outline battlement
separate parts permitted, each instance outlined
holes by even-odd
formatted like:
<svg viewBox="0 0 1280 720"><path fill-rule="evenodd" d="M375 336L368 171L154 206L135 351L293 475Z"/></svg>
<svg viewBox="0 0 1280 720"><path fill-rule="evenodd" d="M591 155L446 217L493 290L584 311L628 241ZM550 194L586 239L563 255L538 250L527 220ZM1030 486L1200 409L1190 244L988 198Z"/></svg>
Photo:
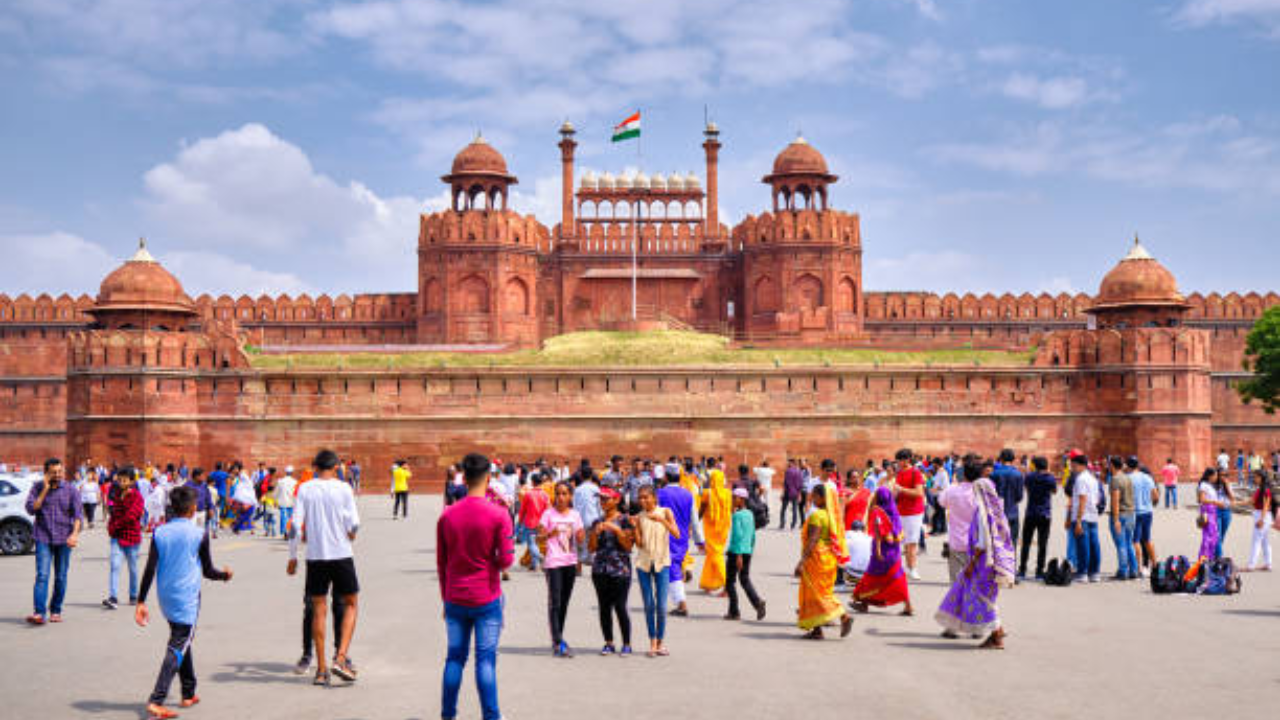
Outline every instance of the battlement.
<svg viewBox="0 0 1280 720"><path fill-rule="evenodd" d="M74 375L103 371L188 370L193 371L249 367L249 362L236 335L224 325L212 323L199 333L175 332L145 332L133 330L83 330L71 334L66 345L68 374Z"/></svg>
<svg viewBox="0 0 1280 720"><path fill-rule="evenodd" d="M507 245L539 252L551 251L550 232L532 215L521 215L511 210L450 210L420 215L419 250L425 250L434 246L455 245L474 246Z"/></svg>
<svg viewBox="0 0 1280 720"><path fill-rule="evenodd" d="M72 324L89 322L91 318L87 315L87 311L92 308L94 301L92 297L84 294L74 298L66 293L59 295L56 299L44 292L34 299L25 293L13 298L0 292L0 323L31 323Z"/></svg>
<svg viewBox="0 0 1280 720"><path fill-rule="evenodd" d="M832 243L857 247L861 247L860 219L858 214L832 210L801 209L792 211L764 212L758 216L748 215L732 229L733 247L740 249L777 244L800 242Z"/></svg>

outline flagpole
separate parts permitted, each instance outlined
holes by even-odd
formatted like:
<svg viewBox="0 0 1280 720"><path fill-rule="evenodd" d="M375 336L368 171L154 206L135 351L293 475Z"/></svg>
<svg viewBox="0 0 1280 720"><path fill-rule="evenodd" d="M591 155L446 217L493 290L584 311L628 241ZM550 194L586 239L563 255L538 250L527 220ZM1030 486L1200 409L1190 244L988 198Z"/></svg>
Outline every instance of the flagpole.
<svg viewBox="0 0 1280 720"><path fill-rule="evenodd" d="M633 212L632 265L632 316L633 324L638 324L638 294L637 290L638 280L638 231L640 207L640 203L637 196ZM643 173L641 146L643 134L642 128L637 137L637 154L638 172ZM637 107L637 116L642 112Z"/></svg>
<svg viewBox="0 0 1280 720"><path fill-rule="evenodd" d="M638 226L640 206L639 200L636 199L633 218L632 269L632 315L633 323L638 322L637 301L637 277L638 273L637 264Z"/></svg>

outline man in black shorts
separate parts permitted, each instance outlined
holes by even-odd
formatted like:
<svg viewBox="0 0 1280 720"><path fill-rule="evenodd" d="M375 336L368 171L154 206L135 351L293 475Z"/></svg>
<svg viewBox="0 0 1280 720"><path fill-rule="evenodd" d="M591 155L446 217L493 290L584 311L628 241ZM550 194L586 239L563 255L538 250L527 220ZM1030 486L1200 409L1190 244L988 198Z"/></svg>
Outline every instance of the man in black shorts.
<svg viewBox="0 0 1280 720"><path fill-rule="evenodd" d="M299 530L290 538L290 557L286 571L292 576L297 570L297 547L300 538L307 543L305 591L313 610L312 632L317 664L316 685L329 685L329 673L325 651L325 620L331 588L335 601L344 605L332 672L347 682L355 682L357 675L347 656L357 621L359 586L351 547L360 523L352 487L337 478L338 456L330 450L321 450L313 461L316 477L300 487L295 503L294 524Z"/></svg>

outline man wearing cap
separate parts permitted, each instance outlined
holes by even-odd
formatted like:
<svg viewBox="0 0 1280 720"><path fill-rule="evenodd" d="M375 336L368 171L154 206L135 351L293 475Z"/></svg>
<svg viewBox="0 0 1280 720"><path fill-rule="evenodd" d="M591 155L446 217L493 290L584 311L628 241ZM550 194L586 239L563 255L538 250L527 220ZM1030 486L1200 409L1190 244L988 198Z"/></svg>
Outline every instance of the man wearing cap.
<svg viewBox="0 0 1280 720"><path fill-rule="evenodd" d="M729 607L725 620L740 620L739 604L736 586L739 581L752 607L756 610L757 620L762 620L766 613L766 604L758 595L750 578L750 567L755 541L755 526L754 515L747 505L750 494L746 488L738 487L733 490L733 513L731 519L731 528L726 559L726 581L725 590L729 600Z"/></svg>
<svg viewBox="0 0 1280 720"><path fill-rule="evenodd" d="M284 476L277 483L275 490L275 498L277 507L279 511L279 525L280 537L287 540L290 534L297 486L297 482L293 476L294 469L292 465L287 465L284 471Z"/></svg>

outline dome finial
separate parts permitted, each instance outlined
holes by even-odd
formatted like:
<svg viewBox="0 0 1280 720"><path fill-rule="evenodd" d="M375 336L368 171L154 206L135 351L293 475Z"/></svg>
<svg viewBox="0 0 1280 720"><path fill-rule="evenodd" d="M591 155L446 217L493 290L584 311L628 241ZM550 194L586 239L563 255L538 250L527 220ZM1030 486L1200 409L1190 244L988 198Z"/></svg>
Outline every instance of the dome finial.
<svg viewBox="0 0 1280 720"><path fill-rule="evenodd" d="M147 262L152 263L156 262L152 255L148 251L146 247L146 241L144 237L140 237L137 250L130 260L132 262Z"/></svg>
<svg viewBox="0 0 1280 720"><path fill-rule="evenodd" d="M1154 259L1140 242L1137 231L1135 232L1133 244L1129 252L1122 260L1150 260Z"/></svg>

